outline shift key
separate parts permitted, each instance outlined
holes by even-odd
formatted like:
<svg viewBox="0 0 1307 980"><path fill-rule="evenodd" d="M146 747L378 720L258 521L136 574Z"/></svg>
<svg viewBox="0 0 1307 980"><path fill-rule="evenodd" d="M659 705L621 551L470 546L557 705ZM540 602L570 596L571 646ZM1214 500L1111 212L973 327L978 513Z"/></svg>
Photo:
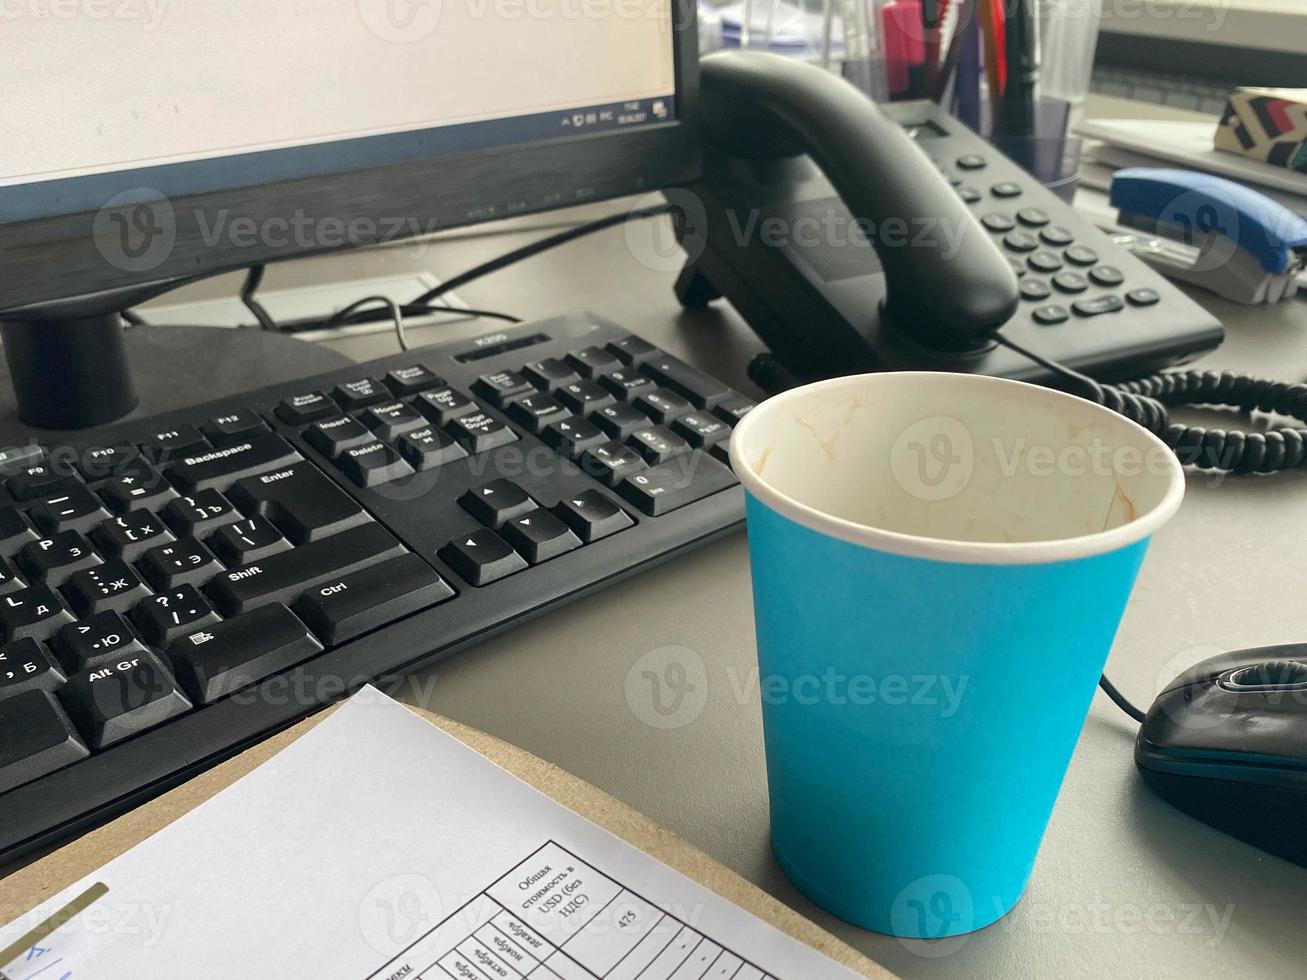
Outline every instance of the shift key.
<svg viewBox="0 0 1307 980"><path fill-rule="evenodd" d="M226 617L274 602L288 604L302 593L331 579L403 554L406 550L380 525L374 522L355 527L332 536L239 567L218 575L206 590Z"/></svg>

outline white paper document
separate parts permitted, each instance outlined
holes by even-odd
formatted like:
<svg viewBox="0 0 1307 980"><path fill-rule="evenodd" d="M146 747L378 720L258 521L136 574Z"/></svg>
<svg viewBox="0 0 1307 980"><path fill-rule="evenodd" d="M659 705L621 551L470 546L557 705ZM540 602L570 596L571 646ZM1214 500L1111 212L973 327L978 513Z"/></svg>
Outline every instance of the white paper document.
<svg viewBox="0 0 1307 980"><path fill-rule="evenodd" d="M0 972L6 980L121 980L231 978L394 980L815 980L857 976L546 797L397 703L369 687L282 752L201 806L0 932Z"/></svg>

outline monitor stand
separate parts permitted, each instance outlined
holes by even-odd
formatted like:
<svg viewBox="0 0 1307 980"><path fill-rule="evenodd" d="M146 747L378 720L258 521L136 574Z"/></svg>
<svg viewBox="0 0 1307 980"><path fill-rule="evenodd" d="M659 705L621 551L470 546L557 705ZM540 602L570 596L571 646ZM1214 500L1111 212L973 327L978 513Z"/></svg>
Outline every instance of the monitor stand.
<svg viewBox="0 0 1307 980"><path fill-rule="evenodd" d="M124 326L119 312L97 312L63 316L0 314L0 337L4 343L8 372L0 364L0 444L50 443L50 430L87 429L111 423L127 416L144 417L348 366L351 360L329 349L282 334L260 330L178 326Z"/></svg>

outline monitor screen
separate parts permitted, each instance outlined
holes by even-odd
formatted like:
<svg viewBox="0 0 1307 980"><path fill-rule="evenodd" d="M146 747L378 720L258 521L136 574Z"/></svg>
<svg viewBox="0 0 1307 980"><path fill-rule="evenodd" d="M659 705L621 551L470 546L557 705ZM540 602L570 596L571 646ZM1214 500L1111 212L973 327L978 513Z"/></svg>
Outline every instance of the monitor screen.
<svg viewBox="0 0 1307 980"><path fill-rule="evenodd" d="M0 12L5 54L0 63L0 229L28 228L27 241L10 239L9 250L31 244L31 224L141 201L163 201L184 253L189 222L203 232L203 212L226 191L225 208L252 198L235 192L259 187L254 216L282 216L307 195L318 213L340 218L407 214L409 233L659 186L668 181L653 158L623 151L624 134L645 134L645 154L659 145L648 133L676 129L685 107L686 40L672 0L125 0L12 0ZM215 269L316 250L312 241L236 254L212 241L190 260ZM89 288L116 284L123 276L91 270ZM408 178L443 176L448 180L422 194ZM592 145L586 153L559 151L579 142ZM67 224L50 236L69 242ZM0 311L12 298L0 284ZM178 215L179 202L199 205ZM296 193L277 197L277 184ZM480 160L471 170L454 162Z"/></svg>

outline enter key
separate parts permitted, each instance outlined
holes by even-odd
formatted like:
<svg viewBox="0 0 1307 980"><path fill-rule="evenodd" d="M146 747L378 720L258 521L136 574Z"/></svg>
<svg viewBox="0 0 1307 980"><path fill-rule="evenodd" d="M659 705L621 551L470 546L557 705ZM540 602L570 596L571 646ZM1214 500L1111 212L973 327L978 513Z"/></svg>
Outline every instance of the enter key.
<svg viewBox="0 0 1307 980"><path fill-rule="evenodd" d="M308 591L295 603L294 610L326 644L334 645L451 598L455 592L432 568L416 555L408 554L334 579Z"/></svg>
<svg viewBox="0 0 1307 980"><path fill-rule="evenodd" d="M249 516L258 515L266 517L294 544L301 545L320 540L369 521L369 517L354 499L311 463L300 461L280 469L239 480L229 493L233 501Z"/></svg>

